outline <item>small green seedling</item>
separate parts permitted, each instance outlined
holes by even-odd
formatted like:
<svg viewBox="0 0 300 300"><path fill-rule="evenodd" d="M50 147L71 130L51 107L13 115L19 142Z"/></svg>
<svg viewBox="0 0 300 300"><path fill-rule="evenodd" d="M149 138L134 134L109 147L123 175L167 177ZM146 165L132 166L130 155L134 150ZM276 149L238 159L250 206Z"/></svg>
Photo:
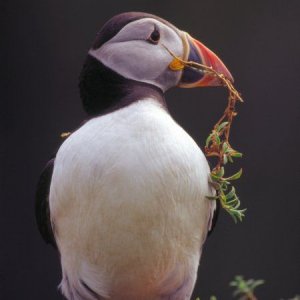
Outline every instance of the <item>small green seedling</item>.
<svg viewBox="0 0 300 300"><path fill-rule="evenodd" d="M264 280L256 280L252 279L244 280L243 276L237 275L239 276L235 276L234 280L230 282L230 286L235 288L233 295L234 297L239 296L238 300L257 300L256 296L254 294L255 289L259 286L263 284L264 284Z"/></svg>

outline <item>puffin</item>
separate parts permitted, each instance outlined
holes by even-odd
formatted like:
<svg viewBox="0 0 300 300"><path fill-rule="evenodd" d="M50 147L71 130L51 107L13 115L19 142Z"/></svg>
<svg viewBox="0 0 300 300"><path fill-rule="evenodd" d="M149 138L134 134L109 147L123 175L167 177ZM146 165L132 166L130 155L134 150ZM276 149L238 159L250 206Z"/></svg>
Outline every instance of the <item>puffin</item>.
<svg viewBox="0 0 300 300"><path fill-rule="evenodd" d="M232 81L232 76L220 58L199 41L162 18L150 14L138 12L129 12L114 16L104 24L89 50L79 77L79 88L83 106L89 118L65 139L55 155L47 164L42 172L37 186L35 208L38 227L43 239L58 249L63 276L59 288L67 300L187 300L191 298L197 275L197 271L204 243L215 222L216 202L206 197L215 195L215 191L210 181L210 168L205 156L193 138L173 119L168 110L164 95L166 91L173 87L189 88L222 85L215 76L187 67L175 69L171 67L174 57L171 53L184 60L197 62L210 67Z"/></svg>

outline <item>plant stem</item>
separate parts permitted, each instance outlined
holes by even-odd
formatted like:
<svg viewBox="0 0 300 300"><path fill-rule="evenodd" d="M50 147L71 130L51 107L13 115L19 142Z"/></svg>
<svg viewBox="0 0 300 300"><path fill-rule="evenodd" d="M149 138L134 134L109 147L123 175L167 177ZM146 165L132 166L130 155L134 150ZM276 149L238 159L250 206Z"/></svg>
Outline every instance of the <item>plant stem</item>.
<svg viewBox="0 0 300 300"><path fill-rule="evenodd" d="M212 180L215 185L217 196L214 198L219 200L223 208L236 220L241 220L244 215L244 210L239 209L240 202L235 193L235 189L233 187L233 192L228 194L226 191L231 183L223 177L224 173L224 166L228 161L233 162L232 157L241 157L242 154L233 149L230 145L229 140L231 126L234 118L237 114L235 110L236 101L244 102L240 94L234 87L230 79L226 78L224 74L216 72L212 67L191 61L186 61L177 56L165 46L164 47L174 59L168 67L174 71L179 71L186 67L192 68L200 72L208 74L217 78L223 86L228 89L228 101L227 106L222 116L214 126L212 131L206 141L205 148L205 155L208 157L217 157L217 161L216 166L212 169L211 174ZM240 174L237 179L241 176L241 172L236 173ZM249 298L250 300L254 300L256 298ZM232 196L229 198L229 194Z"/></svg>
<svg viewBox="0 0 300 300"><path fill-rule="evenodd" d="M246 295L248 298L248 300L257 300L256 296L251 292L247 293Z"/></svg>

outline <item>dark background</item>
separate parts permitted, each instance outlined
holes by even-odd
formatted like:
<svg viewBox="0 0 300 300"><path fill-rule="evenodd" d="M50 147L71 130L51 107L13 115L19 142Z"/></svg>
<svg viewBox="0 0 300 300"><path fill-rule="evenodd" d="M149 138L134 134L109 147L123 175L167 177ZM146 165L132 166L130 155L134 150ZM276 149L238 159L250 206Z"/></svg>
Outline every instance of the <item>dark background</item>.
<svg viewBox="0 0 300 300"><path fill-rule="evenodd" d="M34 200L35 186L41 170L52 153L56 151L61 142L60 133L76 128L86 116L82 109L77 86L78 76L87 51L97 32L107 19L120 12L129 11L144 11L159 15L192 34L220 55L236 79L236 86L243 94L246 103L238 106L239 114L233 126L232 143L246 155L233 166L237 169L243 167L244 175L238 183L238 190L243 206L248 208L246 219L236 226L228 215L222 212L214 234L207 241L201 263L195 294L205 300L213 293L221 300L231 299L231 291L227 284L236 274L265 279L267 284L257 290L258 299L277 299L290 297L300 292L299 191L299 135L298 130L300 91L299 73L300 35L300 1L215 1L181 1L130 0L124 1L76 0L40 0L16 1L2 0L0 4L1 78L1 104L0 108L1 132L0 152L1 156L1 224L0 267L1 299L62 299L56 288L61 279L58 254L44 243L37 230L34 217ZM221 88L200 89L174 89L167 94L168 105L175 119L203 146L206 136L225 108L226 102L226 91Z"/></svg>

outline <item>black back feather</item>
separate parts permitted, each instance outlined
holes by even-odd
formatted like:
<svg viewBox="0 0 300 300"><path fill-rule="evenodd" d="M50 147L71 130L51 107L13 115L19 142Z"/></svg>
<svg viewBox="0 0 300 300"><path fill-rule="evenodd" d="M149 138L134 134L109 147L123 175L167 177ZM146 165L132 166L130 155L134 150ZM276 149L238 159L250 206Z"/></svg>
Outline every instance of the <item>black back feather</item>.
<svg viewBox="0 0 300 300"><path fill-rule="evenodd" d="M220 210L220 202L218 201L216 201L216 208L213 215L212 223L211 228L208 233L208 235L209 237L212 233L215 227L219 216Z"/></svg>
<svg viewBox="0 0 300 300"><path fill-rule="evenodd" d="M50 243L52 245L56 248L56 244L54 236L50 217L49 198L50 185L53 171L54 163L55 158L52 158L47 164L43 170L38 182L35 198L35 212L36 220L38 227L39 231L46 243Z"/></svg>

